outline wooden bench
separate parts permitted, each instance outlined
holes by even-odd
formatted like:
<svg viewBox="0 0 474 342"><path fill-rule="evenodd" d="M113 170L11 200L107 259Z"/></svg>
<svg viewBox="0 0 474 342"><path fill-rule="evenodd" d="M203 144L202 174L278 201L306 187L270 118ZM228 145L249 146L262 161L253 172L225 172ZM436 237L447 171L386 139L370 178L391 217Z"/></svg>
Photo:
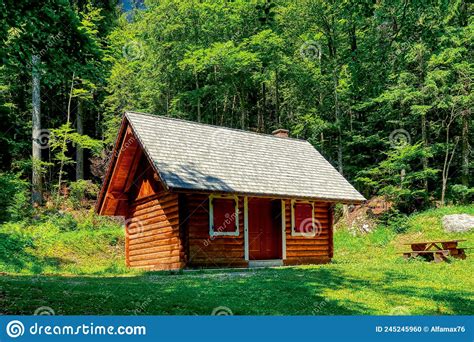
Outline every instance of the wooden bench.
<svg viewBox="0 0 474 342"><path fill-rule="evenodd" d="M405 259L414 258L421 256L425 258L426 260L438 262L445 261L450 254L450 250L425 250L423 251L414 251L402 252L405 258Z"/></svg>

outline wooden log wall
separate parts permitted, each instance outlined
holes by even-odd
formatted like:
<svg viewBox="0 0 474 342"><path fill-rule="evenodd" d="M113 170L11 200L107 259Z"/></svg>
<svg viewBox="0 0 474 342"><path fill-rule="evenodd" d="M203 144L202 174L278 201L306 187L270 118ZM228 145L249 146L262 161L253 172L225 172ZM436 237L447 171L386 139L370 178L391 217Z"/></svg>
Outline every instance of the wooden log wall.
<svg viewBox="0 0 474 342"><path fill-rule="evenodd" d="M329 203L323 202L315 202L314 209L314 215L317 226L317 233L315 237L296 236L292 236L291 204L291 200L285 200L285 216L286 238L286 260L284 260L284 265L312 264L329 263L333 255L333 245L332 224L333 216L332 207Z"/></svg>
<svg viewBox="0 0 474 342"><path fill-rule="evenodd" d="M129 214L127 218L126 233L126 258L127 266L156 270L164 270L179 269L185 267L185 252L180 237L179 222L178 199L178 195L172 193L160 192L160 193L136 200L130 204Z"/></svg>
<svg viewBox="0 0 474 342"><path fill-rule="evenodd" d="M191 267L247 267L249 263L244 260L244 201L243 197L239 197L239 236L217 236L210 239L209 232L209 202L208 195L198 194L183 194L186 204L186 217L182 217L181 223L186 226L183 230L187 232L189 254L187 265Z"/></svg>

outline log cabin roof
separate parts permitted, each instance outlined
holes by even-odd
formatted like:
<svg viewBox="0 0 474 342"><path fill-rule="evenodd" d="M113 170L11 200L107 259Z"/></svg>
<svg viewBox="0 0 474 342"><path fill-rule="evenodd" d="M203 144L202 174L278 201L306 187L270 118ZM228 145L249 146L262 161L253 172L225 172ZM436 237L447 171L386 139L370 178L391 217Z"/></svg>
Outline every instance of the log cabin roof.
<svg viewBox="0 0 474 342"><path fill-rule="evenodd" d="M353 203L363 202L365 198L307 141L209 125L161 116L132 112L127 112L123 118L122 131L125 126L138 142L139 149L147 156L164 188L168 190L173 190L232 193L260 196L272 196L286 198L299 198L318 199L336 202ZM111 162L97 206L99 213L102 200L106 194L108 183L115 174L124 174L113 170L121 167L116 165L118 158L114 158ZM135 153L131 146L128 150L130 161ZM115 153L122 142L119 134Z"/></svg>

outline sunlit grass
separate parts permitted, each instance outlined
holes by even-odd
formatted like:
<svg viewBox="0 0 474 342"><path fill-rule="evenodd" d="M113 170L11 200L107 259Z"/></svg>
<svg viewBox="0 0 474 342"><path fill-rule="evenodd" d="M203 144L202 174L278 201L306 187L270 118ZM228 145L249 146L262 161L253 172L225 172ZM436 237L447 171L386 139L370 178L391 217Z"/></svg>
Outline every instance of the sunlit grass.
<svg viewBox="0 0 474 342"><path fill-rule="evenodd" d="M470 251L466 260L453 260L449 263L430 263L417 260L405 261L399 252L406 249L402 242L444 238L463 238L468 240L465 245L474 245L474 233L445 233L441 227L440 218L447 213L474 212L473 207L450 207L413 215L408 222L408 230L403 234L396 234L389 228L381 227L366 236L353 236L345 230L335 232L335 258L332 264L256 270L217 270L144 273L123 268L123 247L120 241L121 227L104 227L104 231L76 231L64 232L39 230L42 236L25 245L25 251L18 249L16 255L24 258L24 268L13 269L19 265L0 259L2 270L9 273L0 278L0 313L32 314L38 306L49 306L58 314L114 314L119 315L166 314L209 315L217 306L226 306L236 315L342 315L365 314L383 315L396 314L429 315L474 314L474 257ZM54 256L73 263L49 265L46 261ZM39 263L38 269L51 275L35 275L33 264Z"/></svg>

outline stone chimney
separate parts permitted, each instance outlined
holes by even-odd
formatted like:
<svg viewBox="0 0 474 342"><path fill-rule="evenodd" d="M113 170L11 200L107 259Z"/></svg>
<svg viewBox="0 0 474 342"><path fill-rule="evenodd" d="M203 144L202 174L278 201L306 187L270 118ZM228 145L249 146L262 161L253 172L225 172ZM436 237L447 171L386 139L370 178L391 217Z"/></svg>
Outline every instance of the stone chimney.
<svg viewBox="0 0 474 342"><path fill-rule="evenodd" d="M273 131L272 134L273 135L278 137L287 138L289 137L289 130L285 129L277 129Z"/></svg>

